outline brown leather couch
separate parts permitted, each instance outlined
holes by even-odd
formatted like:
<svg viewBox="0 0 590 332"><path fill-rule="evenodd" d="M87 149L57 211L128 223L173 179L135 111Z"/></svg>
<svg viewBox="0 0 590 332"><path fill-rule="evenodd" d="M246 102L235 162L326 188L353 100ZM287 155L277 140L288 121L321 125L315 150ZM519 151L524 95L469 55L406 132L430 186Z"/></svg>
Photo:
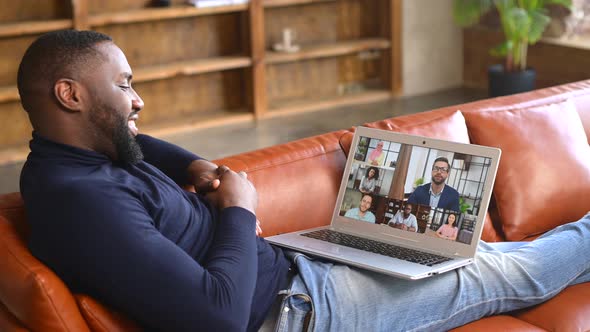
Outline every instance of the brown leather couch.
<svg viewBox="0 0 590 332"><path fill-rule="evenodd" d="M512 96L484 100L366 124L368 126L502 148L503 153L494 190L494 200L485 223L483 239L487 241L502 241L531 240L558 225L578 219L590 209L590 149L587 138L590 133L590 80ZM218 160L233 169L246 171L260 194L258 214L266 236L325 224L329 222L352 136L352 129L333 132ZM131 331L140 330L133 322L83 294L72 294L60 279L48 268L31 256L26 246L27 230L25 213L19 193L0 195L0 331ZM590 331L590 285L586 283L570 287L546 303L523 311L484 318L453 331Z"/></svg>

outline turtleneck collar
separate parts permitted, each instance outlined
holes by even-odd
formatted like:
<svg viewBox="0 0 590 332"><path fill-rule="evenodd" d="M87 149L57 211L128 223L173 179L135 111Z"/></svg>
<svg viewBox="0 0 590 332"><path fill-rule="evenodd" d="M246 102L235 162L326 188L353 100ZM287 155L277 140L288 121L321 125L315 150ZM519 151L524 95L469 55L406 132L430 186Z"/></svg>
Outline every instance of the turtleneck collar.
<svg viewBox="0 0 590 332"><path fill-rule="evenodd" d="M29 144L31 152L29 158L39 155L45 159L51 159L55 158L60 159L66 159L72 161L94 164L100 164L108 162L112 162L106 155L90 150L84 149L69 145L55 142L42 136L35 132L32 133L33 138Z"/></svg>

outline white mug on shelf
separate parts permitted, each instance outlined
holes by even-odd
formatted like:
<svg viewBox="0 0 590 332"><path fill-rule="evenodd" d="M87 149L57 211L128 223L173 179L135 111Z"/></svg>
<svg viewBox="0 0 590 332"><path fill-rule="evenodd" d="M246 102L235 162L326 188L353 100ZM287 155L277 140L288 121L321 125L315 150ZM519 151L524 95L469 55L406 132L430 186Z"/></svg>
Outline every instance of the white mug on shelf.
<svg viewBox="0 0 590 332"><path fill-rule="evenodd" d="M282 31L282 41L273 45L273 50L280 52L295 52L299 51L299 46L293 43L296 38L296 30L289 28L284 28Z"/></svg>
<svg viewBox="0 0 590 332"><path fill-rule="evenodd" d="M286 49L288 49L292 47L292 42L294 41L295 37L295 31L289 28L282 29L283 45Z"/></svg>

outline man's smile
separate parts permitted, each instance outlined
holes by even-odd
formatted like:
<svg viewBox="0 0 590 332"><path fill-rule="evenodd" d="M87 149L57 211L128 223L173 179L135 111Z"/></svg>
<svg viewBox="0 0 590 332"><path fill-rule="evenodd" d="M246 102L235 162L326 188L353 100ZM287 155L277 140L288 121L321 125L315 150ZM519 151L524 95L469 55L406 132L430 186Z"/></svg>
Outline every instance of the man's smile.
<svg viewBox="0 0 590 332"><path fill-rule="evenodd" d="M139 131L137 127L136 122L139 116L137 113L132 113L132 114L128 119L128 126L133 136L135 136L137 135Z"/></svg>

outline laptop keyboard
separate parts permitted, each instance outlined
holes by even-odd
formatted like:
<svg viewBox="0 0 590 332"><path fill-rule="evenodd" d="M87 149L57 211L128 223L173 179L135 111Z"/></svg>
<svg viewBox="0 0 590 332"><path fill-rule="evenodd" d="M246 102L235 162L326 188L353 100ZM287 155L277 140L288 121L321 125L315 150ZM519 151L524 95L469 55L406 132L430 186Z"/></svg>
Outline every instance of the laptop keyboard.
<svg viewBox="0 0 590 332"><path fill-rule="evenodd" d="M432 266L438 264L451 260L450 258L397 246L390 244L364 238L327 229L320 230L301 234L303 236L353 248L391 257L428 266Z"/></svg>

